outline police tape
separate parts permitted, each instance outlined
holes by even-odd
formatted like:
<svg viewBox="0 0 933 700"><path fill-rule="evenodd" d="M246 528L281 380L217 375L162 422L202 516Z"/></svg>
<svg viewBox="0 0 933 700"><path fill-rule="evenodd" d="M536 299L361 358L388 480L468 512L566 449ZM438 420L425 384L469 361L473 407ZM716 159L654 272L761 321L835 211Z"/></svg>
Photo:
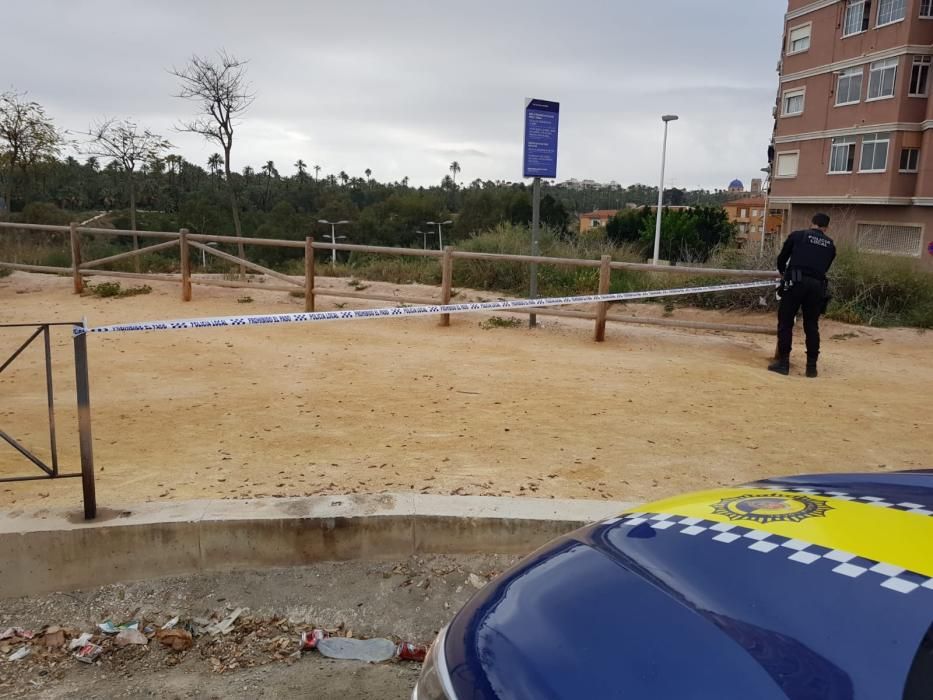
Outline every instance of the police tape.
<svg viewBox="0 0 933 700"><path fill-rule="evenodd" d="M76 326L72 330L75 336L86 334L195 329L204 328L233 327L362 319L387 318L534 308L586 303L627 301L769 287L774 286L774 281L753 282L716 285L701 287L590 295L451 304L317 312L211 317L130 323L96 327Z"/></svg>

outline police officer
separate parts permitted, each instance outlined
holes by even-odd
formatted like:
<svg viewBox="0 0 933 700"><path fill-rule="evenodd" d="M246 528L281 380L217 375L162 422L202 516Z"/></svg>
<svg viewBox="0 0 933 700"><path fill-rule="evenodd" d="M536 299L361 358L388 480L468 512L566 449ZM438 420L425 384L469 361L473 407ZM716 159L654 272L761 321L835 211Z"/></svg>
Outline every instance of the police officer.
<svg viewBox="0 0 933 700"><path fill-rule="evenodd" d="M834 241L825 234L831 220L826 214L818 213L812 219L813 228L793 232L787 238L777 259L777 268L782 274L782 294L778 311L778 350L776 360L768 366L768 370L784 375L789 375L793 328L796 315L802 308L807 354L806 377L817 377L817 362L820 350L819 317L824 311L828 300L827 273L836 255Z"/></svg>

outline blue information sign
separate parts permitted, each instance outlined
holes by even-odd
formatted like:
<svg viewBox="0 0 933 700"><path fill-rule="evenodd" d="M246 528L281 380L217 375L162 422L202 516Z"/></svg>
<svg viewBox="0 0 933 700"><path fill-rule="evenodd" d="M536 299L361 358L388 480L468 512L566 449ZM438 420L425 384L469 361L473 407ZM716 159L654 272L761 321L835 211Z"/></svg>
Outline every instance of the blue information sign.
<svg viewBox="0 0 933 700"><path fill-rule="evenodd" d="M557 178L557 159L559 103L537 99L526 99L523 170L523 177Z"/></svg>

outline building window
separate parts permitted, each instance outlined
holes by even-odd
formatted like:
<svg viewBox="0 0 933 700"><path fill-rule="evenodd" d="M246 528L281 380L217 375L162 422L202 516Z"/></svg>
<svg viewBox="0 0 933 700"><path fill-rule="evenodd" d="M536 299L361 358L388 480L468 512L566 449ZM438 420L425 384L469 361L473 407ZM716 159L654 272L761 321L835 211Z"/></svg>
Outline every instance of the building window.
<svg viewBox="0 0 933 700"><path fill-rule="evenodd" d="M920 7L920 18L925 18L929 19L933 18L933 0L921 0Z"/></svg>
<svg viewBox="0 0 933 700"><path fill-rule="evenodd" d="M752 209L751 212L751 217L754 218L759 216L759 211L756 209Z"/></svg>
<svg viewBox="0 0 933 700"><path fill-rule="evenodd" d="M747 214L747 209L743 208L739 210L739 218L747 218L748 212Z"/></svg>
<svg viewBox="0 0 933 700"><path fill-rule="evenodd" d="M808 50L810 46L811 29L812 24L808 23L789 30L787 55L804 52Z"/></svg>
<svg viewBox="0 0 933 700"><path fill-rule="evenodd" d="M794 116L802 114L804 110L805 93L805 89L786 90L783 94L783 105L782 116Z"/></svg>
<svg viewBox="0 0 933 700"><path fill-rule="evenodd" d="M781 178L791 178L796 177L798 169L799 151L793 152L777 153L777 160L776 177Z"/></svg>
<svg viewBox="0 0 933 700"><path fill-rule="evenodd" d="M871 63L869 69L869 79L867 100L873 100L893 97L896 75L898 58L891 58Z"/></svg>
<svg viewBox="0 0 933 700"><path fill-rule="evenodd" d="M830 156L830 162L829 173L851 173L853 169L856 144L856 139L853 137L837 137L832 140Z"/></svg>
<svg viewBox="0 0 933 700"><path fill-rule="evenodd" d="M909 96L922 97L927 97L927 86L931 63L933 57L929 56L915 56L913 59L909 89Z"/></svg>
<svg viewBox="0 0 933 700"><path fill-rule="evenodd" d="M919 148L904 148L901 150L899 171L903 172L914 173L918 171L919 153Z"/></svg>
<svg viewBox="0 0 933 700"><path fill-rule="evenodd" d="M873 134L868 134L863 137L860 164L860 172L882 172L886 169L886 165L890 138L890 133L877 133Z"/></svg>
<svg viewBox="0 0 933 700"><path fill-rule="evenodd" d="M904 256L920 257L922 242L922 226L907 225L858 223L857 227L856 244L858 249L865 252Z"/></svg>
<svg viewBox="0 0 933 700"><path fill-rule="evenodd" d="M843 27L843 37L851 36L855 34L868 30L870 19L870 3L866 0L849 0L846 10Z"/></svg>
<svg viewBox="0 0 933 700"><path fill-rule="evenodd" d="M879 0L878 11L877 27L881 27L904 19L906 0Z"/></svg>
<svg viewBox="0 0 933 700"><path fill-rule="evenodd" d="M837 80L836 101L836 106L855 104L859 102L861 98L862 81L864 72L862 67L843 70L839 75Z"/></svg>
<svg viewBox="0 0 933 700"><path fill-rule="evenodd" d="M599 228L601 225L601 221L597 219L592 219L591 222L591 228Z"/></svg>

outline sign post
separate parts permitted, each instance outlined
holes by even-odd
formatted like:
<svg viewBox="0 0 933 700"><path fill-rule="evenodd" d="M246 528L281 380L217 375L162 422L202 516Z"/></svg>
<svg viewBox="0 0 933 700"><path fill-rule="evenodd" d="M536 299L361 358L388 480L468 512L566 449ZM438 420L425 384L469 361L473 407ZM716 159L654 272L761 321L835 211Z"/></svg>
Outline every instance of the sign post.
<svg viewBox="0 0 933 700"><path fill-rule="evenodd" d="M533 177L532 228L532 240L531 253L535 256L539 255L540 205L541 178L556 178L559 111L559 103L545 100L526 98L525 105L525 120L523 166L523 177ZM530 298L537 297L537 263L532 262L530 273ZM530 314L529 327L536 327L536 314Z"/></svg>

